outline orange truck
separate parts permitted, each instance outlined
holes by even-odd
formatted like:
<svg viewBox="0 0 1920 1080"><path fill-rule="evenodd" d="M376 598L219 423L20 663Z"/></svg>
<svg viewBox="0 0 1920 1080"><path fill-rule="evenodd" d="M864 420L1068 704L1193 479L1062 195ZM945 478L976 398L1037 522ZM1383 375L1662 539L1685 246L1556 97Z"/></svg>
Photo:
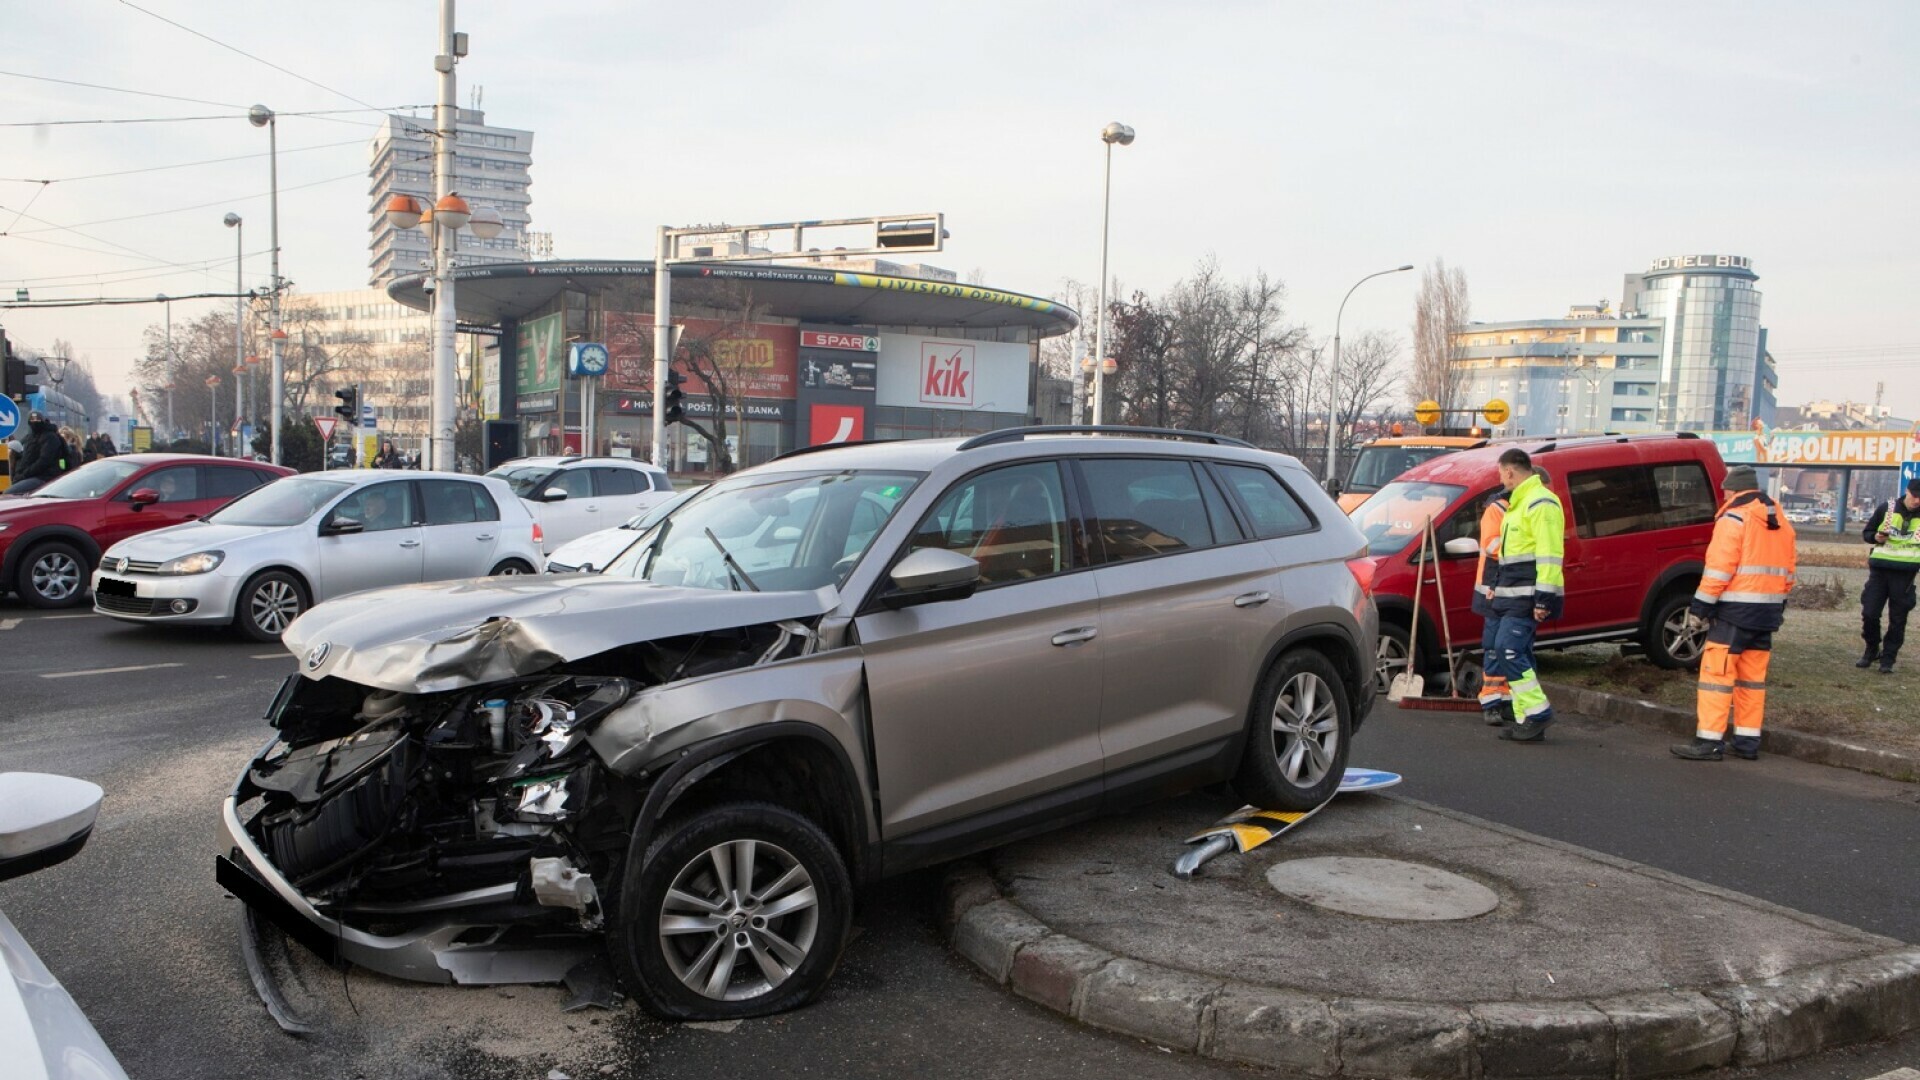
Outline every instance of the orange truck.
<svg viewBox="0 0 1920 1080"><path fill-rule="evenodd" d="M1341 511L1350 513L1374 493L1417 465L1443 455L1488 445L1488 438L1473 436L1416 435L1384 437L1366 444L1360 451L1337 497Z"/></svg>

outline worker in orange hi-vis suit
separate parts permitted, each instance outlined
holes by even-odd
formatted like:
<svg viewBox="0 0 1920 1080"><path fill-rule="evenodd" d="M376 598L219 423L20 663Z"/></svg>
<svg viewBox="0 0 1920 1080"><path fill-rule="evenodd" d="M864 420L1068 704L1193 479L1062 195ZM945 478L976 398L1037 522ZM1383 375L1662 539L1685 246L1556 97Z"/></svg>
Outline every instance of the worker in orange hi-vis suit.
<svg viewBox="0 0 1920 1080"><path fill-rule="evenodd" d="M1759 491L1753 468L1739 464L1730 469L1722 486L1727 497L1717 515L1702 579L1690 606L1689 623L1710 622L1699 671L1696 736L1691 743L1672 747L1673 754L1686 760L1721 761L1730 713L1733 727L1732 750L1738 758L1757 759L1763 722L1772 634L1782 626L1787 598L1793 584L1797 558L1794 528L1771 498Z"/></svg>
<svg viewBox="0 0 1920 1080"><path fill-rule="evenodd" d="M1479 699L1486 722L1494 727L1513 721L1511 688L1506 678L1493 673L1494 640L1499 621L1491 606L1492 582L1497 575L1500 539L1508 504L1507 492L1499 491L1489 501L1480 518L1478 539L1480 551L1471 609L1483 618L1481 665L1484 673Z"/></svg>

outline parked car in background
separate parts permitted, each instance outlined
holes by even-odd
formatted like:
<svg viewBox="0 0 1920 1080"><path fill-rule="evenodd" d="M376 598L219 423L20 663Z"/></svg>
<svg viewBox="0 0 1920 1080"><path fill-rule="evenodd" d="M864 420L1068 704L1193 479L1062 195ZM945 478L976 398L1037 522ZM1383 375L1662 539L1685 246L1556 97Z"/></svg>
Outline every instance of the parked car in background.
<svg viewBox="0 0 1920 1080"><path fill-rule="evenodd" d="M547 551L650 509L673 496L674 489L666 470L645 461L611 457L548 456L517 459L496 467L486 475L503 479L543 528Z"/></svg>
<svg viewBox="0 0 1920 1080"><path fill-rule="evenodd" d="M547 573L601 572L628 550L646 531L704 488L703 485L679 492L645 512L634 516L616 527L587 534L554 549L547 559Z"/></svg>
<svg viewBox="0 0 1920 1080"><path fill-rule="evenodd" d="M1452 643L1464 653L1478 650L1483 620L1470 610L1478 552L1478 523L1484 508L1501 491L1495 463L1510 446L1525 449L1548 474L1567 515L1564 560L1566 589L1563 614L1539 629L1538 648L1615 641L1640 647L1661 667L1682 668L1698 662L1702 640L1686 626L1687 606L1699 582L1726 469L1712 442L1683 433L1640 436L1605 436L1507 441L1430 460L1384 486L1350 515L1369 542L1373 563L1373 591L1382 615L1376 677L1381 688L1407 666L1418 541L1428 519L1433 520L1442 551L1423 588L1417 656L1423 674L1446 672L1445 649L1434 576L1443 584ZM1457 674L1463 691L1477 694L1481 665L1470 657Z"/></svg>
<svg viewBox="0 0 1920 1080"><path fill-rule="evenodd" d="M1361 448L1338 493L1338 502L1341 509L1349 513L1382 487L1417 465L1447 454L1488 445L1489 440L1482 437L1421 435L1417 436L1393 436L1376 439Z"/></svg>
<svg viewBox="0 0 1920 1080"><path fill-rule="evenodd" d="M126 1080L126 1074L76 1003L7 917L0 911L0 1048L9 1080ZM102 789L91 782L62 776L19 772L0 772L0 881L49 868L76 855L91 835L103 794Z"/></svg>
<svg viewBox="0 0 1920 1080"><path fill-rule="evenodd" d="M278 733L224 799L218 882L249 905L340 958L401 979L552 982L592 955L607 954L625 987L652 1013L680 1019L733 1019L798 1007L823 989L850 935L854 886L1211 783L1231 780L1243 799L1277 810L1312 810L1340 784L1352 736L1371 705L1375 614L1356 566L1366 541L1298 461L1217 436L1187 433L1077 434L1006 429L968 439L812 447L718 481L642 536L636 573L487 581L365 593L315 607L284 639L301 662L268 713Z"/></svg>
<svg viewBox="0 0 1920 1080"><path fill-rule="evenodd" d="M295 471L280 466L199 455L146 453L115 456L88 463L23 496L0 497L0 590L10 590L34 608L65 608L85 601L89 577L104 550L127 538L201 517L231 500Z"/></svg>
<svg viewBox="0 0 1920 1080"><path fill-rule="evenodd" d="M450 473L341 470L295 476L249 494L203 519L124 541L108 549L94 575L95 611L122 621L233 625L256 640L275 640L304 610L326 599L371 588L492 575L533 574L542 567L538 526L502 480Z"/></svg>

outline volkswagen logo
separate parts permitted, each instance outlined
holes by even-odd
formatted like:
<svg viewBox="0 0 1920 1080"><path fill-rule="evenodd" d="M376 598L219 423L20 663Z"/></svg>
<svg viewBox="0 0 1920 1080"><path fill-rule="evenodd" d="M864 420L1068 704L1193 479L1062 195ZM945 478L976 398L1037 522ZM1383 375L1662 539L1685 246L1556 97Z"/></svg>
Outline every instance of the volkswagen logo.
<svg viewBox="0 0 1920 1080"><path fill-rule="evenodd" d="M307 652L304 659L304 665L308 671L315 670L324 663L330 653L330 642L322 641Z"/></svg>
<svg viewBox="0 0 1920 1080"><path fill-rule="evenodd" d="M129 564L129 559L123 556L119 558L116 568L118 572L125 572Z"/></svg>

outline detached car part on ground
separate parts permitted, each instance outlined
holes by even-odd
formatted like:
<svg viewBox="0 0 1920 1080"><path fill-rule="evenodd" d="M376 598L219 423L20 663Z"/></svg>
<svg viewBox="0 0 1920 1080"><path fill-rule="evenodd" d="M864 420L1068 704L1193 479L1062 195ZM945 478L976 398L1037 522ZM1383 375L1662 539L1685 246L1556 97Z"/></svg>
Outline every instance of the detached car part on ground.
<svg viewBox="0 0 1920 1080"><path fill-rule="evenodd" d="M1346 561L1361 554L1361 537L1292 459L1232 447L1115 440L1150 477L1140 507L1166 514L1164 475L1188 478L1207 544L1185 523L1109 522L1084 512L1104 498L1090 456L1110 440L1012 438L835 449L775 463L719 482L646 535L635 575L495 579L375 591L322 604L298 619L284 639L301 665L270 708L277 735L246 768L225 804L220 883L320 954L406 979L468 983L556 981L604 949L623 985L652 1013L671 1018L724 1020L802 1005L826 984L849 934L854 886L1197 785L1232 778L1249 800L1281 809L1318 806L1339 783L1353 726L1369 704L1374 610ZM1295 494L1301 527L1269 539L1271 515L1244 481ZM1092 561L1144 536L1159 557ZM1149 614L1187 608L1198 623Z"/></svg>

